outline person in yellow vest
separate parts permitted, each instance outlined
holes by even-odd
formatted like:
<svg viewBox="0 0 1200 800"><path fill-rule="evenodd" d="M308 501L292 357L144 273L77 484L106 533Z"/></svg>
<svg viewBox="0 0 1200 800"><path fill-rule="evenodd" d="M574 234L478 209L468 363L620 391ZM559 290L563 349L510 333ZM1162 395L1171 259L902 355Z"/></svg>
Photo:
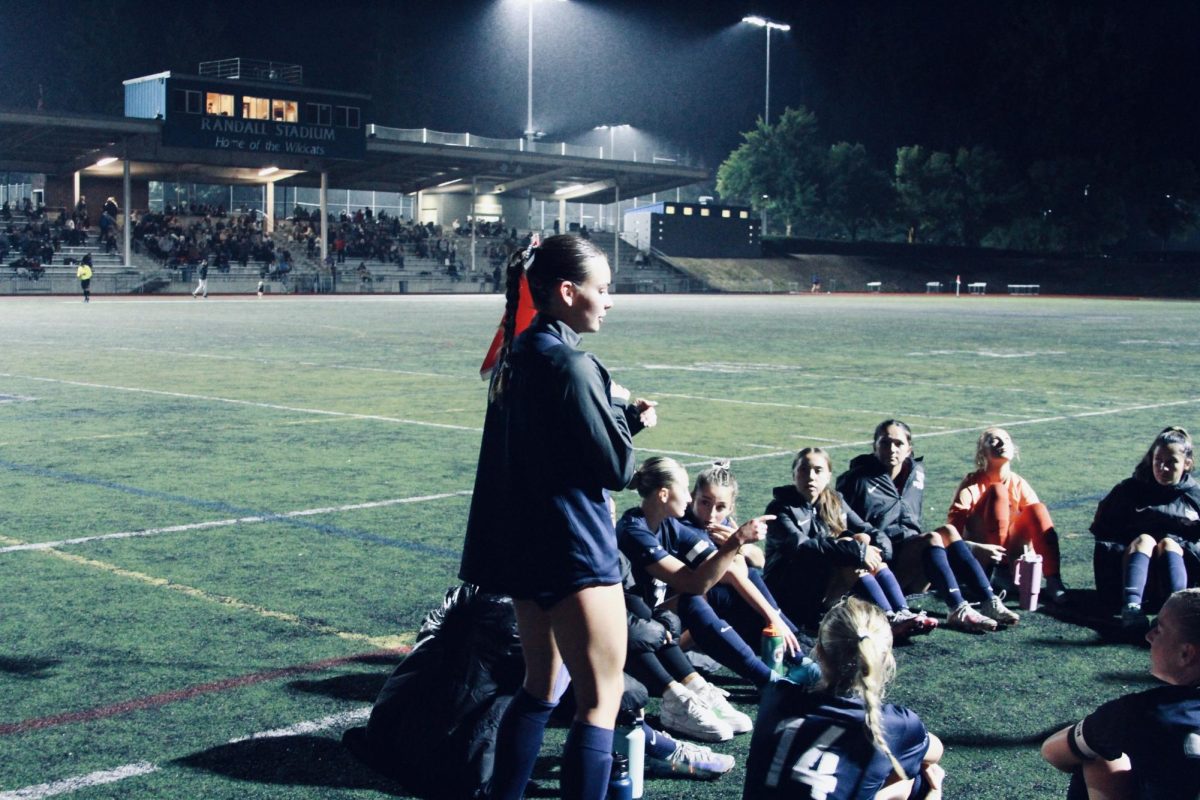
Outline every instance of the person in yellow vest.
<svg viewBox="0 0 1200 800"><path fill-rule="evenodd" d="M84 303L90 302L90 282L93 274L91 253L84 255L77 269L77 277L80 281L83 298Z"/></svg>

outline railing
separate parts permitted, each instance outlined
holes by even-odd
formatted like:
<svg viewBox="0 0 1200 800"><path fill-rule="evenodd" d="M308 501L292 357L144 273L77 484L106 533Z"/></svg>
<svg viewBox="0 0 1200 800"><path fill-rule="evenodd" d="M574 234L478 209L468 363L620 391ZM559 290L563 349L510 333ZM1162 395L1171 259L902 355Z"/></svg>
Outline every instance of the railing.
<svg viewBox="0 0 1200 800"><path fill-rule="evenodd" d="M415 129L396 128L369 123L366 127L368 137L384 141L398 141L495 149L601 159L605 157L603 147L575 145L563 142L529 141L525 139L503 139L481 136L469 133L452 133L436 131L425 128ZM675 157L651 153L649 159L642 159L640 163L673 164L679 162ZM617 159L638 162L637 157L633 159Z"/></svg>
<svg viewBox="0 0 1200 800"><path fill-rule="evenodd" d="M255 59L231 58L200 63L198 72L201 76L228 79L238 79L261 80L299 85L303 84L303 71L301 65Z"/></svg>

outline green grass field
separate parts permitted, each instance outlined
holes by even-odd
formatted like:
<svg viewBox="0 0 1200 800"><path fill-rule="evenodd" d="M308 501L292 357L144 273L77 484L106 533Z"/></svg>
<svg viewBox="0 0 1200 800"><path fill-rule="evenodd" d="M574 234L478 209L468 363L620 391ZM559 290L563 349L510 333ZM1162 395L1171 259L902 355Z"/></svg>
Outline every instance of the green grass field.
<svg viewBox="0 0 1200 800"><path fill-rule="evenodd" d="M0 588L0 798L372 798L405 794L352 761L337 742L342 729L359 723L398 656L383 652L406 642L455 577L486 396L476 370L501 314L500 297L413 297L156 300L0 299ZM731 457L742 486L740 517L762 512L773 486L789 482L790 456L809 443L831 448L837 472L868 447L873 425L891 415L909 421L928 469L926 523L940 523L984 425L1004 424L1023 450L1016 469L1033 483L1063 533L1067 585L1090 589L1091 518L1097 499L1129 473L1156 432L1167 423L1200 428L1200 354L1193 303L1035 298L619 296L602 333L584 341L634 393L659 400L660 426L637 437L645 453L669 453L691 466ZM1036 754L1042 736L1107 699L1149 685L1145 650L1105 641L1090 628L1031 613L1013 630L980 638L941 630L901 649L892 700L912 706L945 742L949 798L1061 797L1067 783ZM739 756L739 769L714 784L650 781L647 797L739 798L747 736L724 750ZM563 740L557 729L548 736L549 755Z"/></svg>

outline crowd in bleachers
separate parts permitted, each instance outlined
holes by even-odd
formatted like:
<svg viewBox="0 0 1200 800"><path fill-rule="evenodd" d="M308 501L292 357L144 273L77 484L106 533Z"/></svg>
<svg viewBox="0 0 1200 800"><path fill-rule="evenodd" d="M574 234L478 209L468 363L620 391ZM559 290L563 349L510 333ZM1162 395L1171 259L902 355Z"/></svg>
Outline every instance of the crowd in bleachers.
<svg viewBox="0 0 1200 800"><path fill-rule="evenodd" d="M270 233L263 230L263 218L255 211L229 216L223 206L192 206L185 210L167 206L163 212L148 212L137 220L133 229L134 251L144 251L161 262L166 268L187 268L207 259L211 266L221 272L229 272L231 264L237 263L245 270L252 260L260 265L260 274L264 276L276 270L279 263L292 261L286 251L278 251Z"/></svg>
<svg viewBox="0 0 1200 800"><path fill-rule="evenodd" d="M44 273L46 265L51 265L64 246L87 246L91 235L92 221L85 197L81 197L74 209L61 208L56 216L40 204L35 207L30 198L25 198L16 208L7 200L0 208L0 262L8 265L14 273L36 280ZM117 252L118 218L120 211L114 198L110 197L105 201L96 222L95 246L107 253ZM63 263L73 263L74 259L68 256Z"/></svg>

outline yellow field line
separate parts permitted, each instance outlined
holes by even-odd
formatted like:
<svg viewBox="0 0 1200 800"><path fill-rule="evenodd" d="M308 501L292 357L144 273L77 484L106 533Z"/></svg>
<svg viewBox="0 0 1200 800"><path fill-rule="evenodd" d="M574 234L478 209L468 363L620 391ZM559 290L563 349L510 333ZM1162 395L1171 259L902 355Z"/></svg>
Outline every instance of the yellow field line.
<svg viewBox="0 0 1200 800"><path fill-rule="evenodd" d="M214 594L201 589L121 567L111 563L88 558L54 549L46 549L41 551L73 564L94 568L117 576L137 581L148 585L171 590L191 598L256 614L265 618L305 628L326 635L331 635L348 641L363 642L382 649L398 649L412 644L414 636L410 634L391 636L375 636L345 631L289 613L278 611L243 601L231 596ZM7 545L21 545L27 543L11 537L0 535L0 543Z"/></svg>

